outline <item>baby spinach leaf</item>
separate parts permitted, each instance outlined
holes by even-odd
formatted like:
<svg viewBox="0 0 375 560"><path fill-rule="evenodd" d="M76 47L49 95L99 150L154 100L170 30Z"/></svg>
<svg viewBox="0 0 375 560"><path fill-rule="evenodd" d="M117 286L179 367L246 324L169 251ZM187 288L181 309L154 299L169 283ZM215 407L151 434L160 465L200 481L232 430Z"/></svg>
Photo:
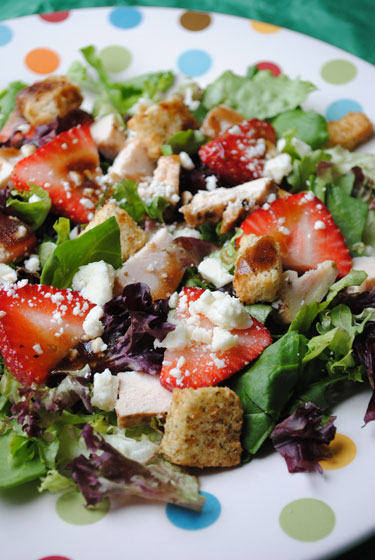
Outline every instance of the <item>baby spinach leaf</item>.
<svg viewBox="0 0 375 560"><path fill-rule="evenodd" d="M18 92L28 86L26 84L20 81L15 81L9 83L8 87L0 92L0 129L3 127L8 118L10 114L13 110L15 106L15 99Z"/></svg>
<svg viewBox="0 0 375 560"><path fill-rule="evenodd" d="M344 236L349 249L352 250L354 245L361 242L366 222L368 211L368 204L347 194L343 188L336 185L332 184L327 187L326 204L336 224Z"/></svg>
<svg viewBox="0 0 375 560"><path fill-rule="evenodd" d="M51 201L48 192L44 189L30 182L30 190L26 190L21 193L17 191L12 191L12 196L7 201L7 206L11 206L20 218L26 223L31 226L33 230L37 230L44 222L51 208ZM34 197L34 201L30 201L31 197ZM35 200L36 197L40 200Z"/></svg>
<svg viewBox="0 0 375 560"><path fill-rule="evenodd" d="M303 111L300 107L293 110L283 112L271 121L279 137L283 136L283 133L290 129L295 129L295 136L307 144L311 146L314 150L319 148L328 141L327 121L324 117L314 111Z"/></svg>
<svg viewBox="0 0 375 560"><path fill-rule="evenodd" d="M234 380L232 387L240 398L244 411L244 448L251 453L255 453L272 430L286 404L291 397L299 376L302 360L306 350L306 338L294 331L293 331L286 334L266 349L255 363L245 372Z"/></svg>
<svg viewBox="0 0 375 560"><path fill-rule="evenodd" d="M115 218L112 217L101 224L93 228L75 239L66 241L57 246L52 254L43 268L41 278L41 283L53 286L59 288L67 288L71 287L73 277L80 267L89 263L103 260L111 265L115 268L119 268L122 265L119 227Z"/></svg>

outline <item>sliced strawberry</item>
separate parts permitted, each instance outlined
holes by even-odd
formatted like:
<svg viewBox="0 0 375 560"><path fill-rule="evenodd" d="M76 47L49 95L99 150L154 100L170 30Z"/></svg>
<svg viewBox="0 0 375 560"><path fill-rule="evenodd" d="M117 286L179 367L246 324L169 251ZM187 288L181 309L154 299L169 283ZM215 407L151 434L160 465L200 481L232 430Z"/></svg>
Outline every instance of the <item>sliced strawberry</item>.
<svg viewBox="0 0 375 560"><path fill-rule="evenodd" d="M210 344L194 342L181 349L166 349L164 356L160 378L161 384L168 389L189 387L196 388L215 385L232 375L258 356L272 341L269 331L260 323L252 317L252 323L250 327L242 329L233 329L229 331L233 335L238 335L238 344L226 351L213 351ZM188 306L192 301L196 301L205 291L200 288L183 288L179 301L174 318L184 322L191 316ZM207 317L200 315L200 327L212 332L215 326Z"/></svg>
<svg viewBox="0 0 375 560"><path fill-rule="evenodd" d="M91 136L89 125L73 128L61 133L48 143L36 150L33 154L17 163L13 171L11 178L16 188L21 191L29 189L29 183L33 183L45 189L50 195L54 211L71 219L76 222L87 223L91 218L102 191L94 179L100 174L98 150Z"/></svg>
<svg viewBox="0 0 375 560"><path fill-rule="evenodd" d="M241 226L245 234L270 235L276 239L280 245L283 266L301 273L316 268L318 264L326 260L332 260L337 264L340 278L348 274L351 268L351 258L343 236L325 205L310 192L293 195L275 200L267 210L261 208L250 214Z"/></svg>
<svg viewBox="0 0 375 560"><path fill-rule="evenodd" d="M233 185L237 185L257 178L262 177L263 168L265 159L264 158L267 151L267 142L274 144L276 143L276 134L274 128L268 122L257 119L253 119L244 122L231 128L225 132L202 146L199 150L199 155L203 163L214 171L219 173L227 182Z"/></svg>
<svg viewBox="0 0 375 560"><path fill-rule="evenodd" d="M4 214L0 212L0 263L16 262L18 260L29 253L37 243L37 239L30 227L16 217Z"/></svg>
<svg viewBox="0 0 375 560"><path fill-rule="evenodd" d="M25 284L22 282L0 289L0 351L6 365L13 375L21 382L29 385L34 382L41 383L47 378L48 374L60 361L81 339L84 334L83 323L87 314L93 306L78 293L70 290L60 290L49 286Z"/></svg>

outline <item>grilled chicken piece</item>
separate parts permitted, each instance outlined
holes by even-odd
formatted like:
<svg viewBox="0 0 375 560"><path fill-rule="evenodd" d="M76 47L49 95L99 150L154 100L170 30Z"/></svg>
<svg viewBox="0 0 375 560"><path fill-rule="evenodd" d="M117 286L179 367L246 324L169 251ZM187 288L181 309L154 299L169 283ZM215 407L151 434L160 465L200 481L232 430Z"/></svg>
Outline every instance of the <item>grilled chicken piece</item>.
<svg viewBox="0 0 375 560"><path fill-rule="evenodd" d="M244 121L245 117L235 111L226 105L218 105L209 111L203 121L200 129L203 134L209 138L213 138L223 133L232 126L237 125Z"/></svg>
<svg viewBox="0 0 375 560"><path fill-rule="evenodd" d="M169 297L177 288L187 267L193 265L197 266L205 256L215 250L215 246L202 240L189 237L179 237L174 239L166 228L161 228L146 245L124 263L123 267L117 271L115 281L115 295L120 294L126 285L137 282L144 282L149 286L153 300Z"/></svg>
<svg viewBox="0 0 375 560"><path fill-rule="evenodd" d="M16 262L20 258L29 254L37 243L36 237L30 227L16 217L0 213L0 263Z"/></svg>
<svg viewBox="0 0 375 560"><path fill-rule="evenodd" d="M171 155L167 156L161 156L159 159L151 181L150 182L146 181L140 183L138 187L138 193L140 197L148 203L152 201L152 199L158 196L162 197L172 205L176 205L180 198L179 193L179 179L181 166L178 155Z"/></svg>
<svg viewBox="0 0 375 560"><path fill-rule="evenodd" d="M124 131L124 127L120 126L114 114L109 114L95 121L91 126L91 133L95 143L102 154L112 162L125 145L126 139Z"/></svg>
<svg viewBox="0 0 375 560"><path fill-rule="evenodd" d="M299 278L296 271L286 271L283 275L283 281L278 302L279 304L276 316L282 322L287 324L291 323L301 308L302 305L322 301L327 293L329 288L334 282L337 276L338 271L337 266L333 261L325 261L319 264L317 268L306 272Z"/></svg>
<svg viewBox="0 0 375 560"><path fill-rule="evenodd" d="M375 257L367 256L360 257L354 257L352 260L352 268L356 270L361 270L367 273L368 277L358 286L351 286L347 288L347 293L357 293L365 291L370 291L375 289Z"/></svg>
<svg viewBox="0 0 375 560"><path fill-rule="evenodd" d="M172 399L172 393L160 385L159 376L154 376L141 372L130 371L118 373L119 383L119 396L115 408L118 422L118 426L122 428L141 424L157 414L165 417Z"/></svg>
<svg viewBox="0 0 375 560"><path fill-rule="evenodd" d="M73 110L79 108L83 100L80 90L77 86L64 76L49 76L45 80L35 83L28 87L21 90L16 97L16 107L24 118L33 126L45 124L58 117L63 117Z"/></svg>
<svg viewBox="0 0 375 560"><path fill-rule="evenodd" d="M108 172L108 180L112 183L118 182L126 178L134 181L138 181L153 174L155 165L149 157L145 148L140 139L136 138L131 139L127 140L124 146L118 154Z"/></svg>
<svg viewBox="0 0 375 560"><path fill-rule="evenodd" d="M235 225L237 221L244 218L247 214L266 202L269 195L277 192L277 185L269 178L262 178L247 182L232 188L219 188L212 191L199 191L188 204L179 209L182 212L188 225L194 227L203 223L219 223L222 219L221 233L226 233Z"/></svg>

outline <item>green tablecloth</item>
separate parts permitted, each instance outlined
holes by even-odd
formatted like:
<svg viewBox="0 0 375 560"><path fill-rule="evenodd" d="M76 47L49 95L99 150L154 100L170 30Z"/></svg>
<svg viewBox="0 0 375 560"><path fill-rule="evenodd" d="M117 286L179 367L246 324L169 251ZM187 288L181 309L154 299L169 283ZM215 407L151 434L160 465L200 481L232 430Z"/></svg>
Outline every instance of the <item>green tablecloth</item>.
<svg viewBox="0 0 375 560"><path fill-rule="evenodd" d="M322 40L348 51L366 60L375 64L375 0L291 0L108 0L0 0L0 20L36 13L45 13L82 7L135 5L177 7L193 10L198 10L227 13L267 22L291 29Z"/></svg>

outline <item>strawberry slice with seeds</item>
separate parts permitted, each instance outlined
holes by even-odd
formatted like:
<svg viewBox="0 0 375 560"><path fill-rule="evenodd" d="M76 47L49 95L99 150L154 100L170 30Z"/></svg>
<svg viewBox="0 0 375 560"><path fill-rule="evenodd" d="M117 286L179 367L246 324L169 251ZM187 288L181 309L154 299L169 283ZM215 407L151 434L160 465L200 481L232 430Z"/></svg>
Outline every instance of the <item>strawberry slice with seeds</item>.
<svg viewBox="0 0 375 560"><path fill-rule="evenodd" d="M237 185L255 179L262 177L265 157L269 144L276 144L276 133L272 125L265 121L257 119L253 119L245 121L238 125L235 125L225 132L202 146L199 150L199 155L203 163L212 170L219 173L230 185Z"/></svg>
<svg viewBox="0 0 375 560"><path fill-rule="evenodd" d="M301 273L315 268L321 263L327 260L332 260L337 264L339 277L343 277L350 272L352 264L350 255L343 236L325 205L310 191L306 193L300 193L275 200L267 210L260 208L249 215L241 226L245 234L254 234L258 236L270 235L276 239L280 246L283 266Z"/></svg>
<svg viewBox="0 0 375 560"><path fill-rule="evenodd" d="M87 223L91 218L101 194L101 190L95 179L100 173L98 150L91 136L89 125L75 127L61 133L52 140L39 148L31 155L18 162L13 171L11 178L15 187L20 191L29 190L29 184L33 183L43 188L49 193L52 203L53 209L57 214L65 216L78 223Z"/></svg>
<svg viewBox="0 0 375 560"><path fill-rule="evenodd" d="M81 339L84 334L83 323L88 313L94 306L78 293L70 290L61 290L48 286L35 284L31 285L23 282L0 288L0 352L8 369L20 382L30 385L34 382L38 384L44 381L50 372L61 360Z"/></svg>
<svg viewBox="0 0 375 560"><path fill-rule="evenodd" d="M232 329L226 333L239 338L236 345L226 350L213 350L214 339L207 343L194 341L182 348L166 348L160 376L160 383L167 389L192 387L197 388L215 385L226 379L242 368L257 357L272 341L271 336L267 328L253 318L250 318L250 326L242 329ZM175 314L175 319L185 324L192 316L189 307L190 303L198 300L206 290L199 288L183 288ZM203 329L208 337L215 333L215 326L205 315L199 315L198 328Z"/></svg>

